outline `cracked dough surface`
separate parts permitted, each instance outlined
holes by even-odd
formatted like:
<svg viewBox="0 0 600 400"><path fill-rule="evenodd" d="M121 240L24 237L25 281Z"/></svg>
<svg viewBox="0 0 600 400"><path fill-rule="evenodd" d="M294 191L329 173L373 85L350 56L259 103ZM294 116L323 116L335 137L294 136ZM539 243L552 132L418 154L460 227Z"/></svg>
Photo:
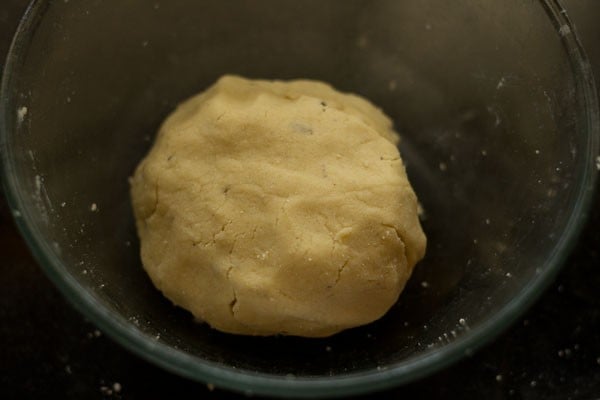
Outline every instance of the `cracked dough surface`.
<svg viewBox="0 0 600 400"><path fill-rule="evenodd" d="M397 147L398 136L392 129L390 120L369 102L357 96L338 92L326 84L315 81L260 81L225 75L206 91L182 103L163 123L153 147L131 178L131 196L140 240L142 264L157 288L173 302L220 331L240 334L261 335L283 334L314 337L326 336L379 319L396 301L417 262L424 254L426 241L417 216L417 200L407 178Z"/></svg>

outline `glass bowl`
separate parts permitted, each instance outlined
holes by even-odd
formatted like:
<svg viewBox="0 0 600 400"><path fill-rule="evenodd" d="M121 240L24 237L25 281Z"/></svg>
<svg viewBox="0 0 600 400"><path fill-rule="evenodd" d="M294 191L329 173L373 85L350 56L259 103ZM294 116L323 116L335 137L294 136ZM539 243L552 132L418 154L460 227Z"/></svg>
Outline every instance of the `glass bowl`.
<svg viewBox="0 0 600 400"><path fill-rule="evenodd" d="M1 148L6 195L21 232L46 273L72 303L116 341L147 360L183 376L246 393L294 396L337 396L371 391L415 380L469 354L501 332L534 301L553 278L574 243L591 201L599 154L598 105L590 69L569 19L557 1L502 2L493 0L353 1L163 1L131 0L126 2L72 1L33 1L21 23L6 62L1 93ZM410 176L424 209L423 222L430 248L400 299L385 317L375 323L323 339L241 337L223 334L194 322L188 313L174 307L153 287L141 267L128 193L128 177L147 150L161 121L180 101L202 90L226 72L259 78L312 78L328 81L341 90L356 92L370 99L393 118L403 137L400 147Z"/></svg>

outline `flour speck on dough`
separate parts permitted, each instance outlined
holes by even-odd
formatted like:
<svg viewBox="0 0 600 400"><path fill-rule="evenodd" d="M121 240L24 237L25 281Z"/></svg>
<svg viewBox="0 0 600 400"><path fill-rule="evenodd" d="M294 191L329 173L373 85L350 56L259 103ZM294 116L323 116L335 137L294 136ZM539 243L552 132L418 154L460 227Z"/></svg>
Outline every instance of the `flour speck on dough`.
<svg viewBox="0 0 600 400"><path fill-rule="evenodd" d="M198 319L223 332L253 335L287 335L322 337L371 322L383 316L398 299L417 262L424 256L426 239L419 222L417 198L409 183L397 146L399 138L388 116L360 96L339 92L323 82L305 80L287 81L250 80L226 75L205 91L183 102L164 122L148 155L140 162L130 182L132 202L140 241L142 264L156 287L173 303L190 311Z"/></svg>

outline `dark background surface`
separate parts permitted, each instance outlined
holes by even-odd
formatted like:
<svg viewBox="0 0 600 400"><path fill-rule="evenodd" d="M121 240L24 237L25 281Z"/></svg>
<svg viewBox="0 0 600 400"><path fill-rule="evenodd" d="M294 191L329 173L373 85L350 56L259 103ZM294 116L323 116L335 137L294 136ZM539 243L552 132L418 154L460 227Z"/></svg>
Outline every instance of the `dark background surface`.
<svg viewBox="0 0 600 400"><path fill-rule="evenodd" d="M79 399L110 398L136 399L187 398L228 398L234 396L227 392L183 379L161 370L141 360L114 343L70 307L37 266L15 228L4 200L0 197L0 399L41 398ZM600 399L600 230L600 196L596 196L587 225L577 245L558 278L532 309L494 342L471 357L416 383L378 394L381 398L399 398L548 399ZM600 76L600 0L569 0L564 2L575 24L595 70L596 76ZM12 35L26 6L26 0L3 0L0 9L0 61L4 58Z"/></svg>

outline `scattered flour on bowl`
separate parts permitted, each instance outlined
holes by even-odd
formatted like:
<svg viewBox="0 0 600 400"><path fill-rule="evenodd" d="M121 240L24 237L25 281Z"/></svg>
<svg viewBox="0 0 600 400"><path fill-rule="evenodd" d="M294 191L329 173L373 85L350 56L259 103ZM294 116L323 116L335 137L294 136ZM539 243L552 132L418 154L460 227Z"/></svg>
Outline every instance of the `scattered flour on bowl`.
<svg viewBox="0 0 600 400"><path fill-rule="evenodd" d="M559 30L559 34L562 36L565 36L571 33L573 33L572 32L571 28L567 25L563 25Z"/></svg>
<svg viewBox="0 0 600 400"><path fill-rule="evenodd" d="M497 90L499 90L505 86L506 82L506 78L504 77L502 77L499 81L496 87Z"/></svg>
<svg viewBox="0 0 600 400"><path fill-rule="evenodd" d="M34 200L37 207L44 222L48 223L48 209L52 210L52 206L49 198L46 192L44 184L44 178L40 175L35 175L34 180Z"/></svg>
<svg viewBox="0 0 600 400"><path fill-rule="evenodd" d="M23 123L24 120L27 115L28 111L28 108L25 106L21 106L17 111L17 120L19 124Z"/></svg>

